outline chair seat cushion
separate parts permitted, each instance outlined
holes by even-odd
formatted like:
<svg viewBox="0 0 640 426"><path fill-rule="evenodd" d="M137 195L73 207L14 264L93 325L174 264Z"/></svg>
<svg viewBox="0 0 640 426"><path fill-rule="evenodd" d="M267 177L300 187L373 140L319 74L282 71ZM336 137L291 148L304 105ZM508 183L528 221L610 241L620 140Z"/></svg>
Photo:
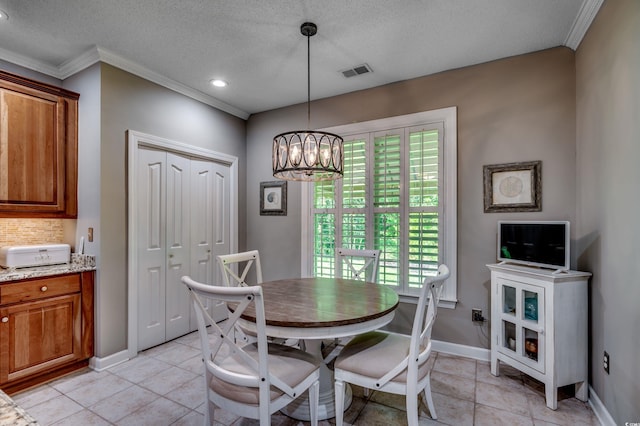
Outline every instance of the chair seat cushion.
<svg viewBox="0 0 640 426"><path fill-rule="evenodd" d="M315 370L319 368L321 362L308 353L292 347L276 344L269 344L268 367L272 375L277 377L291 387L297 386ZM259 388L240 386L212 377L209 385L214 392L228 399L247 404L259 405ZM238 373L257 376L256 372L247 367L245 363L236 355L232 355L219 362L221 367ZM253 343L242 347L252 358L258 361L258 355L257 344ZM272 385L270 395L272 401L285 393Z"/></svg>
<svg viewBox="0 0 640 426"><path fill-rule="evenodd" d="M406 358L409 352L411 340L410 336L379 331L374 331L356 336L347 344L337 357L334 364L335 370L343 370L374 379L381 378ZM423 362L418 368L418 380L424 378L428 372L427 362ZM391 382L406 383L407 375L407 369L393 378Z"/></svg>

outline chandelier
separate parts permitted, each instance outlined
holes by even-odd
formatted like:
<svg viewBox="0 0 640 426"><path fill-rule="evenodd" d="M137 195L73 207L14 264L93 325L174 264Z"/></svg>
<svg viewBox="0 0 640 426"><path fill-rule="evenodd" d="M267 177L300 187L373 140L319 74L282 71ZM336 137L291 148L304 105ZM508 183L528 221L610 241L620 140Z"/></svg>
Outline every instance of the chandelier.
<svg viewBox="0 0 640 426"><path fill-rule="evenodd" d="M297 181L319 181L340 179L343 175L343 139L336 134L312 130L295 130L276 135L273 140L272 155L273 176L281 179ZM301 34L307 37L307 64L308 70L307 75L308 79L307 90L308 97L307 102L307 128L311 129L310 122L310 37L317 33L317 25L306 21L300 28Z"/></svg>

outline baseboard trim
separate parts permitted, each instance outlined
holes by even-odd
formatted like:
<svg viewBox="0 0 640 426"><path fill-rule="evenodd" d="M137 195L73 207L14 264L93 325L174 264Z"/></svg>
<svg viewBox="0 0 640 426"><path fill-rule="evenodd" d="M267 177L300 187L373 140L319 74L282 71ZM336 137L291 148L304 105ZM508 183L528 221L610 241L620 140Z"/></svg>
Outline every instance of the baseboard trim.
<svg viewBox="0 0 640 426"><path fill-rule="evenodd" d="M481 348L458 344L435 340L432 340L432 349L435 351L474 359L482 361L490 361L490 350L488 349Z"/></svg>
<svg viewBox="0 0 640 426"><path fill-rule="evenodd" d="M598 420L602 426L616 426L616 423L600 399L594 390L590 385L589 387L589 404L591 407Z"/></svg>
<svg viewBox="0 0 640 426"><path fill-rule="evenodd" d="M127 349L102 358L96 357L92 357L89 361L89 367L96 371L102 371L107 369L111 367L126 361L130 359Z"/></svg>

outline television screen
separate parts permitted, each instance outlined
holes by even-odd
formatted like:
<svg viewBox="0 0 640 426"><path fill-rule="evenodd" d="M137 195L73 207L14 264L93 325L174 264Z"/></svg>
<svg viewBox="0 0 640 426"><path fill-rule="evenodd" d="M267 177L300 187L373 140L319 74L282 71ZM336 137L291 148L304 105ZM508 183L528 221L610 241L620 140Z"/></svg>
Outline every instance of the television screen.
<svg viewBox="0 0 640 426"><path fill-rule="evenodd" d="M570 239L569 222L563 221L540 221L536 222L500 221L498 225L498 260L502 261L562 270L570 269L569 246Z"/></svg>

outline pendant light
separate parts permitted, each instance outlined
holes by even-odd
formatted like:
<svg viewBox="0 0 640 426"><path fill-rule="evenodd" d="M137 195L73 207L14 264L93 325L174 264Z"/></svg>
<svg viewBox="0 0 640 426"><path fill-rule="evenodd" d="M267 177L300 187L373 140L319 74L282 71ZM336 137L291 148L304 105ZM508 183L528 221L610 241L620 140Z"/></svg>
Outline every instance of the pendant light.
<svg viewBox="0 0 640 426"><path fill-rule="evenodd" d="M314 23L306 22L300 28L302 35L307 37L307 59L308 77L307 92L308 96L307 105L307 130L295 130L276 135L273 140L272 156L273 176L280 179L298 181L319 181L340 179L343 175L343 139L338 135L326 132L311 130L310 121L310 37L317 33L317 27Z"/></svg>

